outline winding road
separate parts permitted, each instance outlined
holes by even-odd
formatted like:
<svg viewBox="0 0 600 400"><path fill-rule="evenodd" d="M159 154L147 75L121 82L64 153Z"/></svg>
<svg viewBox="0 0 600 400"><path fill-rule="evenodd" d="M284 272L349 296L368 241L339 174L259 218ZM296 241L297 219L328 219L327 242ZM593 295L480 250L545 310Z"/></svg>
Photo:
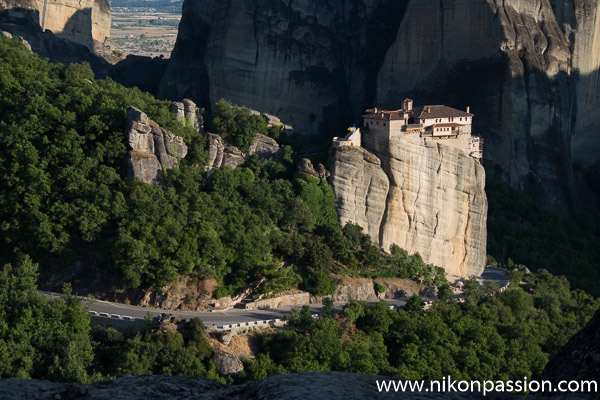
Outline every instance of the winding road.
<svg viewBox="0 0 600 400"><path fill-rule="evenodd" d="M301 306L288 307L273 309L252 310L234 309L207 312L179 311L165 310L132 305L128 305L98 300L90 302L87 298L81 298L83 303L87 306L89 311L92 316L124 321L139 322L145 319L149 315L153 320L162 314L172 315L180 319L200 318L208 328L222 329L226 326L251 323L258 321L280 320L290 313L293 308L301 308ZM498 268L486 267L478 281L495 281L501 289L508 285L509 281L504 271ZM386 299L387 304L396 308L404 307L406 300L398 299ZM309 304L312 314L319 314L324 307L320 304ZM59 297L63 294L51 292L41 291L48 297ZM335 302L333 307L340 310L347 302ZM433 299L423 299L429 302ZM374 300L366 303L376 303Z"/></svg>

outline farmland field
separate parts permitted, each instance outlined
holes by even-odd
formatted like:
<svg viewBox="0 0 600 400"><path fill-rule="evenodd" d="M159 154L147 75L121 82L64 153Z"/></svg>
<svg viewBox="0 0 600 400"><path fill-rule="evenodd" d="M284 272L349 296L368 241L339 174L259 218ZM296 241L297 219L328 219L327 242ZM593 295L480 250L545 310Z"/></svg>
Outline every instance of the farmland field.
<svg viewBox="0 0 600 400"><path fill-rule="evenodd" d="M178 25L181 17L181 1L168 2L148 1L139 1L133 2L125 0L111 2L112 15L111 38L118 50L124 55L132 54L155 57L161 56L169 58L177 36Z"/></svg>

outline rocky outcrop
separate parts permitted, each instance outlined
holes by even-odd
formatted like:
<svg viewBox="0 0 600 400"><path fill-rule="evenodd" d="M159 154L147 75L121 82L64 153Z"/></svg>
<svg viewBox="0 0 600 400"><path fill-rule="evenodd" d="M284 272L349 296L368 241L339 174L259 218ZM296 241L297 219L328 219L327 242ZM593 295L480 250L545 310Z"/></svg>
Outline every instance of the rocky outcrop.
<svg viewBox="0 0 600 400"><path fill-rule="evenodd" d="M294 306L302 306L310 302L310 294L307 292L296 292L298 293L284 294L273 297L260 299L255 301L243 303L239 305L246 310L256 310L287 307Z"/></svg>
<svg viewBox="0 0 600 400"><path fill-rule="evenodd" d="M306 174L312 177L319 179L327 179L331 175L329 171L327 171L322 163L318 163L315 168L310 160L306 158L301 158L298 163L297 172Z"/></svg>
<svg viewBox="0 0 600 400"><path fill-rule="evenodd" d="M418 91L426 100L451 103L460 98L460 107L471 104L476 115L474 128L486 139L486 157L490 167L499 167L511 185L533 196L544 206L566 217L588 205L590 197L585 185L574 172L574 164L591 165L599 160L597 133L600 127L600 118L596 112L600 99L596 86L598 80L599 52L600 9L596 1L519 0L449 1L426 0L410 2L393 44L389 49L378 76L375 104L385 107L397 104L397 93Z"/></svg>
<svg viewBox="0 0 600 400"><path fill-rule="evenodd" d="M302 132L322 132L328 135L358 120L362 110L373 105L395 109L404 96L411 95L424 103L445 104L462 109L469 104L476 115L474 128L486 141L486 164L502 173L512 186L529 193L543 205L567 217L590 203L589 191L574 169L575 163L587 168L600 160L599 142L600 116L596 111L600 102L600 92L596 89L600 67L600 8L596 0L392 0L261 2L246 0L227 2L186 0L184 6L177 43L161 85L160 95L174 98L190 97L206 108L222 97L258 110L280 116Z"/></svg>
<svg viewBox="0 0 600 400"><path fill-rule="evenodd" d="M227 376L234 375L238 374L244 370L243 365L239 358L229 353L219 350L214 351L212 356L212 360L218 373L223 376Z"/></svg>
<svg viewBox="0 0 600 400"><path fill-rule="evenodd" d="M248 150L248 156L255 154L262 158L269 158L278 157L280 154L280 148L278 144L274 139L269 137L262 134L257 134L254 139Z"/></svg>
<svg viewBox="0 0 600 400"><path fill-rule="evenodd" d="M176 115L177 120L181 122L183 121L186 126L189 126L197 132L202 134L204 131L204 120L200 110L193 101L184 98L183 102L173 102L170 107L170 111Z"/></svg>
<svg viewBox="0 0 600 400"><path fill-rule="evenodd" d="M373 280L367 278L363 278L341 277L336 287L336 293L332 296L332 300L336 302L341 301L349 301L353 299L360 301L375 301L379 299L375 291Z"/></svg>
<svg viewBox="0 0 600 400"><path fill-rule="evenodd" d="M0 0L0 10L15 14L28 12L43 31L48 30L54 33L57 37L81 44L85 46L92 51L103 46L105 41L110 35L111 12L108 0L61 0L57 1L37 0Z"/></svg>
<svg viewBox="0 0 600 400"><path fill-rule="evenodd" d="M134 107L128 107L127 112L127 125L125 134L130 151L126 159L126 165L128 177L137 178L147 183L154 184L162 184L162 168L170 169L178 166L179 160L187 155L187 148L182 138L163 128L147 117L145 113Z"/></svg>
<svg viewBox="0 0 600 400"><path fill-rule="evenodd" d="M484 189L485 173L480 163L457 148L445 145L440 141L430 141L414 136L404 135L390 139L364 134L364 145L368 150L354 146L346 146L335 149L331 181L335 194L341 223L352 222L359 225L387 252L393 243L411 253L419 253L425 262L443 267L448 275L459 277L479 276L484 269L486 257L486 231L487 201Z"/></svg>
<svg viewBox="0 0 600 400"><path fill-rule="evenodd" d="M242 165L254 154L262 158L271 158L280 156L280 148L276 141L273 139L261 134L257 134L249 149L248 153L244 153L234 146L227 145L219 135L207 133L207 145L208 159L207 170L211 170L227 166L236 168Z"/></svg>
<svg viewBox="0 0 600 400"><path fill-rule="evenodd" d="M21 37L17 36L17 37L27 49L31 52L32 50L31 46L26 40ZM0 36L11 39L13 36L10 32L2 31L0 31Z"/></svg>

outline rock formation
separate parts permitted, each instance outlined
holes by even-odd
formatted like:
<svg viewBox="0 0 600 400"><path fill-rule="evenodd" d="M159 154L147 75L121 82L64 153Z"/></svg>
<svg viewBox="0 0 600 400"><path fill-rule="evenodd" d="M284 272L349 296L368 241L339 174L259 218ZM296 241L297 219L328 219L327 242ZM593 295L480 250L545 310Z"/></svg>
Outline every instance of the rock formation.
<svg viewBox="0 0 600 400"><path fill-rule="evenodd" d="M297 170L298 172L303 173L315 178L320 179L326 179L330 176L330 172L326 170L323 164L319 163L316 168L315 168L310 160L306 158L301 158L298 165Z"/></svg>
<svg viewBox="0 0 600 400"><path fill-rule="evenodd" d="M207 141L208 164L206 168L208 171L227 166L232 168L236 168L244 164L254 154L262 158L267 158L278 157L281 152L279 145L274 139L259 133L257 133L252 143L249 147L248 152L244 153L236 147L228 144L218 135L209 132L205 132L204 125L204 120L201 112L194 102L186 98L181 102L171 102L170 111L176 115L177 120L190 127L200 134L205 134ZM273 121L282 125L278 118L271 116L263 116L270 126ZM255 113L260 114L252 110Z"/></svg>
<svg viewBox="0 0 600 400"><path fill-rule="evenodd" d="M502 169L504 176L512 185L533 196L543 205L565 216L582 208L589 198L584 183L575 175L573 165L587 166L599 161L597 133L600 127L600 117L594 111L600 103L597 87L600 46L598 32L600 25L598 1L581 1L533 0L443 1L410 1L393 44L388 50L378 76L375 103L384 107L396 104L398 93L417 91L429 100L439 102L460 101L461 106L471 104L478 117L475 121L475 128L486 140L486 158Z"/></svg>
<svg viewBox="0 0 600 400"><path fill-rule="evenodd" d="M449 399L482 399L482 393L409 392L397 393L392 390L388 392L378 392L375 380L387 380L391 378L382 376L336 372L311 372L279 375L239 385L227 386L212 380L192 377L162 376L124 376L111 381L103 381L88 385L59 383L35 380L15 379L0 380L0 398L19 400L37 399L42 400L64 399L99 400L163 399L176 400L270 400L313 399L317 400L344 399L429 399L434 400ZM593 399L598 394L564 393L532 394L526 399ZM522 399L522 395L503 393L495 395L488 393L489 398Z"/></svg>
<svg viewBox="0 0 600 400"><path fill-rule="evenodd" d="M262 158L267 158L278 157L280 153L280 148L277 142L273 139L261 134L257 134L246 155L235 146L227 145L219 135L207 133L207 139L208 162L207 169L210 170L227 166L234 168L243 165L254 153Z"/></svg>
<svg viewBox="0 0 600 400"><path fill-rule="evenodd" d="M162 168L170 169L178 166L179 159L184 158L187 154L187 148L182 138L163 128L147 117L145 113L134 107L128 107L127 112L127 127L125 133L130 151L126 159L126 164L128 176L137 178L147 183L158 184L162 183Z"/></svg>
<svg viewBox="0 0 600 400"><path fill-rule="evenodd" d="M85 46L92 51L103 46L105 41L110 35L111 12L108 0L61 0L57 1L39 0L0 0L0 11L7 11L14 14L29 12L43 31L48 30L54 33L57 37L75 42Z"/></svg>
<svg viewBox="0 0 600 400"><path fill-rule="evenodd" d="M19 36L17 36L19 39L27 49L31 52L32 50L31 45L23 38ZM2 31L0 31L0 36L11 39L13 36L10 32Z"/></svg>
<svg viewBox="0 0 600 400"><path fill-rule="evenodd" d="M474 128L487 142L486 164L501 171L511 185L531 194L543 205L568 216L589 202L589 192L574 170L576 163L584 168L600 161L599 140L600 114L596 113L600 100L597 84L600 62L600 8L596 0L410 0L257 2L246 0L231 2L186 0L184 6L177 43L160 86L160 96L174 98L189 97L207 107L221 97L252 108L280 116L300 131L331 134L358 120L362 110L373 105L390 108L398 107L401 98L411 95L423 102L447 104L462 109L469 104L477 116Z"/></svg>
<svg viewBox="0 0 600 400"><path fill-rule="evenodd" d="M296 129L305 132L316 132L332 121L350 118L352 113L348 99L360 94L366 75L360 62L366 59L365 39L368 23L376 23L362 2L349 1L259 2L244 0L231 3L211 0L201 2L185 1L177 42L159 92L160 96L170 98L188 97L206 107L222 98L280 117Z"/></svg>
<svg viewBox="0 0 600 400"><path fill-rule="evenodd" d="M111 66L105 57L95 54L87 47L81 44L65 39L59 38L50 31L43 31L39 24L39 11L31 9L17 8L5 9L1 0L0 1L0 30L21 38L27 42L32 51L41 57L46 58L53 62L66 64L73 63L88 62L92 68L97 73L101 73ZM5 6L9 2L3 2ZM13 2L16 4L21 2Z"/></svg>
<svg viewBox="0 0 600 400"><path fill-rule="evenodd" d="M184 121L185 125L190 127L199 133L204 133L204 122L203 117L200 111L194 102L188 99L184 99L183 102L173 102L170 107L170 111L175 114L178 121Z"/></svg>
<svg viewBox="0 0 600 400"><path fill-rule="evenodd" d="M402 135L389 140L376 135L364 134L363 139L365 148L355 146L347 146L336 148L333 155L332 182L341 223L352 222L358 224L387 252L393 243L411 253L419 253L425 262L444 267L448 275L459 277L479 276L484 269L486 257L486 231L487 201L484 189L485 173L480 163L457 148L445 145L438 141L428 141L417 136Z"/></svg>
<svg viewBox="0 0 600 400"><path fill-rule="evenodd" d="M215 365L217 371L220 375L225 376L235 375L243 371L244 369L243 365L239 358L232 354L222 351L218 350L213 352L211 359Z"/></svg>

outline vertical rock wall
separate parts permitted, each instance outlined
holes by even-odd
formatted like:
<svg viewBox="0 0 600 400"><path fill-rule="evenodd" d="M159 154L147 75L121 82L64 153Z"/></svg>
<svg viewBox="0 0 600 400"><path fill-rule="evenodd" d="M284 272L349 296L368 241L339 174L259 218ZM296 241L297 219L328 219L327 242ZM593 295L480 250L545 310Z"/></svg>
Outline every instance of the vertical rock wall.
<svg viewBox="0 0 600 400"><path fill-rule="evenodd" d="M131 106L127 110L127 125L125 133L130 151L125 161L128 177L137 178L144 182L151 184L161 184L163 180L163 168L169 169L178 167L180 159L185 158L188 150L182 138L161 127L140 110Z"/></svg>
<svg viewBox="0 0 600 400"><path fill-rule="evenodd" d="M342 225L348 221L358 224L387 251L393 243L412 253L419 253L425 262L444 267L448 275L460 277L479 276L484 269L486 258L486 233L487 200L484 189L485 173L480 163L457 148L445 145L440 141L425 140L415 136L396 136L389 142L385 138L381 140L366 133L364 137L364 146L370 151L354 146L346 146L334 150L334 164L332 170L332 181Z"/></svg>
<svg viewBox="0 0 600 400"><path fill-rule="evenodd" d="M57 36L86 46L91 50L101 46L110 35L111 13L110 6L107 0L0 0L0 10L29 10L32 16L43 30L49 29Z"/></svg>
<svg viewBox="0 0 600 400"><path fill-rule="evenodd" d="M450 105L462 109L469 104L477 116L474 129L486 139L486 164L501 171L511 185L533 196L544 206L568 217L593 202L593 198L575 170L575 166L588 167L600 162L600 126L598 78L600 63L600 10L597 0L394 0L292 1L203 1L185 0L176 48L161 84L160 95L172 98L189 97L207 107L220 97L280 116L300 131L333 136L338 132L335 128L358 120L362 109L375 105L390 108L397 107L405 96L411 96L425 103Z"/></svg>

